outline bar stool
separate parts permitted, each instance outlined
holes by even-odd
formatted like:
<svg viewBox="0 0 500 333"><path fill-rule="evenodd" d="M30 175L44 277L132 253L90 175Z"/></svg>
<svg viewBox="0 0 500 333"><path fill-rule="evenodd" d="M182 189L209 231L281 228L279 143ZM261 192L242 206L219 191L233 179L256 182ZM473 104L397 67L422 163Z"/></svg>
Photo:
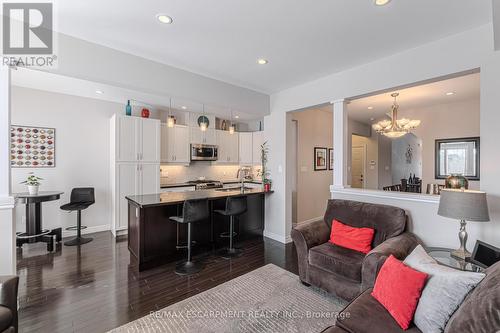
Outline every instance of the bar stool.
<svg viewBox="0 0 500 333"><path fill-rule="evenodd" d="M182 216L174 216L170 217L170 220L176 223L187 223L188 234L187 235L187 261L176 265L175 273L179 275L188 275L200 272L203 266L199 263L192 262L191 249L192 245L191 234L191 223L197 222L208 219L209 215L208 199L194 199L192 200L186 200L183 205L183 211Z"/></svg>
<svg viewBox="0 0 500 333"><path fill-rule="evenodd" d="M229 197L227 197L226 202L225 210L215 210L215 212L224 216L230 216L229 246L229 248L223 250L220 254L222 258L229 259L241 255L242 251L243 250L234 248L233 243L233 238L236 234L234 231L234 220L235 216L241 215L247 211L247 198L245 195Z"/></svg>
<svg viewBox="0 0 500 333"><path fill-rule="evenodd" d="M77 230L77 237L73 239L64 243L64 245L68 246L72 246L85 244L92 241L92 238L85 238L81 236L81 230L88 228L81 225L81 211L86 209L90 206L95 203L94 188L73 188L71 192L70 199L70 203L65 204L60 207L60 209L71 212L73 211L77 211L77 225L72 227L66 228L66 230Z"/></svg>

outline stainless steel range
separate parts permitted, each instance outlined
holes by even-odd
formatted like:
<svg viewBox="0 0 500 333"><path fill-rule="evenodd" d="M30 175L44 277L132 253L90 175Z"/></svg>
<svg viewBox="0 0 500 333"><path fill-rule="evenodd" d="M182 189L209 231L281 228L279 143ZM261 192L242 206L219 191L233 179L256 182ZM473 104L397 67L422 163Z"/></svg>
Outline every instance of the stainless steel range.
<svg viewBox="0 0 500 333"><path fill-rule="evenodd" d="M195 189L197 190L214 189L223 188L223 186L222 182L218 181L210 180L194 180L192 181L188 181L189 184L191 184L195 185Z"/></svg>

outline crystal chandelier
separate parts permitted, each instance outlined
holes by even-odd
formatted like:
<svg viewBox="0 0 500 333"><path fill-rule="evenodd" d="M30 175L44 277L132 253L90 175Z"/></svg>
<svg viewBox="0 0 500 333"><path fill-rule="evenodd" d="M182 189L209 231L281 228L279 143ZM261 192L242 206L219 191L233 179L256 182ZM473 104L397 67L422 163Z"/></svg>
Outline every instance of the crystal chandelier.
<svg viewBox="0 0 500 333"><path fill-rule="evenodd" d="M411 120L406 118L398 119L398 112L399 106L397 103L397 98L399 95L399 93L394 93L390 95L394 98L394 102L391 108L391 120L387 119L378 122L373 124L372 128L378 133L386 136L390 138L397 138L401 137L405 135L420 125L421 121L419 120Z"/></svg>

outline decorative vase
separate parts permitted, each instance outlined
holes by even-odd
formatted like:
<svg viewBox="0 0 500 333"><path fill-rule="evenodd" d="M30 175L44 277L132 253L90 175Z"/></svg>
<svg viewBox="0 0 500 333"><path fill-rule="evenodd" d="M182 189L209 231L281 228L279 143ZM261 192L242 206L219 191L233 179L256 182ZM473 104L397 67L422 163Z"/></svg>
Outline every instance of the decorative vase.
<svg viewBox="0 0 500 333"><path fill-rule="evenodd" d="M265 192L269 192L271 188L271 184L269 183L265 183L264 186L264 190Z"/></svg>
<svg viewBox="0 0 500 333"><path fill-rule="evenodd" d="M144 118L149 118L150 114L150 112L147 108L143 108L141 112L141 116Z"/></svg>
<svg viewBox="0 0 500 333"><path fill-rule="evenodd" d="M126 114L127 116L131 116L132 114L132 108L130 104L130 100L127 101L126 110Z"/></svg>
<svg viewBox="0 0 500 333"><path fill-rule="evenodd" d="M460 174L451 174L450 176L446 178L445 183L445 187L451 189L468 189L469 185L467 178Z"/></svg>
<svg viewBox="0 0 500 333"><path fill-rule="evenodd" d="M27 185L28 189L29 195L38 195L39 186L37 185Z"/></svg>

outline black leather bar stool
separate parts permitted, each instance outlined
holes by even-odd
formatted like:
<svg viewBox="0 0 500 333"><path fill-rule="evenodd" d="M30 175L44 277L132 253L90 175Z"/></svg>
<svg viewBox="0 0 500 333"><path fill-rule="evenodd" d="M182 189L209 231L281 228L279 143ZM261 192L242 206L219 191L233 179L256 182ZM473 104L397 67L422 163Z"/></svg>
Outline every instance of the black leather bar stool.
<svg viewBox="0 0 500 333"><path fill-rule="evenodd" d="M71 212L73 211L77 211L77 225L72 227L66 228L66 230L77 230L77 236L73 239L64 243L64 245L71 246L80 245L88 243L92 241L92 238L85 238L81 236L81 230L87 227L81 225L81 211L86 209L90 206L95 203L94 188L73 188L70 197L70 203L61 206L60 209Z"/></svg>
<svg viewBox="0 0 500 333"><path fill-rule="evenodd" d="M207 199L194 199L192 200L186 200L183 205L183 211L182 216L176 216L170 217L170 220L176 223L187 223L187 261L177 264L175 271L178 275L190 275L199 272L202 268L202 264L193 262L191 254L192 241L191 238L191 224L197 222L209 219L209 208Z"/></svg>
<svg viewBox="0 0 500 333"><path fill-rule="evenodd" d="M239 196L228 197L226 200L226 205L225 210L215 210L216 213L226 216L230 216L229 246L229 248L225 249L220 253L223 258L228 259L241 255L242 250L234 248L233 243L233 238L236 234L234 231L234 220L235 216L241 215L247 211L247 197L243 195Z"/></svg>

